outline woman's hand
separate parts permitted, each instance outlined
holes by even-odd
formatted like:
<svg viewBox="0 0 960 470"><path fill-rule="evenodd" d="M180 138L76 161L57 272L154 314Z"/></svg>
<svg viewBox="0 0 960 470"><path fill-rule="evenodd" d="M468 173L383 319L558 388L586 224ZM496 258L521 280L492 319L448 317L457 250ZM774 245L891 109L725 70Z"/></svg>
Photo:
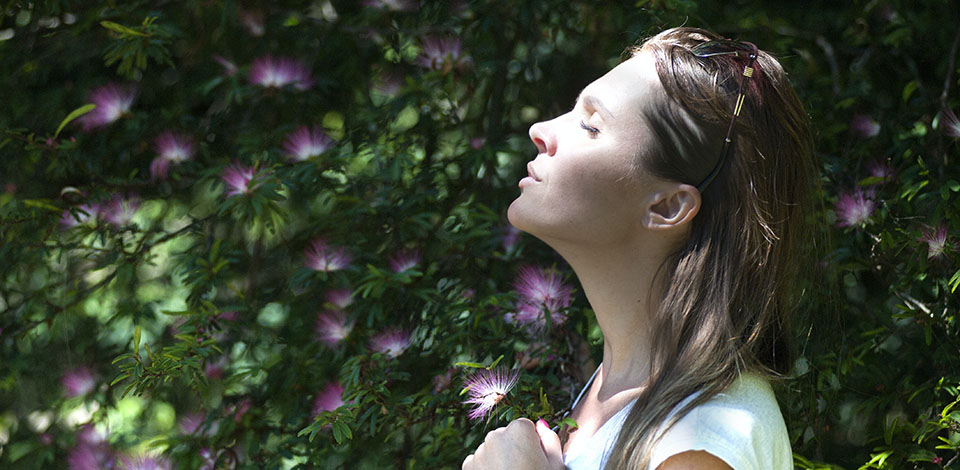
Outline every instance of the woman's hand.
<svg viewBox="0 0 960 470"><path fill-rule="evenodd" d="M535 424L528 419L522 418L511 422L508 426L499 428L488 433L483 442L476 451L465 459L462 465L462 470L556 470L565 469L562 460L562 448L558 435L552 431L542 419Z"/></svg>

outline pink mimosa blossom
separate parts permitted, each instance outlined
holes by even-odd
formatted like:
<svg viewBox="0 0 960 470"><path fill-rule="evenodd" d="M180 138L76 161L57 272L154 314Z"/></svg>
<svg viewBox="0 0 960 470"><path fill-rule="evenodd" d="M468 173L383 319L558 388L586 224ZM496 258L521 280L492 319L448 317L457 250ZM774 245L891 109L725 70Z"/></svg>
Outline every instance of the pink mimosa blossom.
<svg viewBox="0 0 960 470"><path fill-rule="evenodd" d="M204 366L204 372L207 378L212 379L219 380L223 379L224 375L224 371L228 364L227 358L221 357L219 360L207 362Z"/></svg>
<svg viewBox="0 0 960 470"><path fill-rule="evenodd" d="M881 128L880 124L871 117L864 114L857 114L852 117L850 124L850 128L853 133L859 137L864 138L871 138L877 136Z"/></svg>
<svg viewBox="0 0 960 470"><path fill-rule="evenodd" d="M70 452L67 457L68 470L96 470L111 469L115 467L116 459L116 454L105 443L89 444L79 442Z"/></svg>
<svg viewBox="0 0 960 470"><path fill-rule="evenodd" d="M171 465L169 461L161 457L143 455L135 458L129 457L122 458L123 465L120 469L124 470L171 470Z"/></svg>
<svg viewBox="0 0 960 470"><path fill-rule="evenodd" d="M61 377L61 383L68 397L76 397L85 395L93 391L97 383L97 377L90 368L83 366L79 366L65 372Z"/></svg>
<svg viewBox="0 0 960 470"><path fill-rule="evenodd" d="M960 138L960 120L953 111L949 109L945 109L941 114L941 120L940 125L944 133L948 136L954 138Z"/></svg>
<svg viewBox="0 0 960 470"><path fill-rule="evenodd" d="M468 390L468 398L463 404L473 405L467 416L472 420L482 419L492 413L494 409L518 382L519 376L519 370L506 371L500 368L492 370L482 369L476 372L465 380L465 386Z"/></svg>
<svg viewBox="0 0 960 470"><path fill-rule="evenodd" d="M867 168L869 172L870 176L883 179L884 181L888 181L894 179L894 169L885 161L874 161L867 164Z"/></svg>
<svg viewBox="0 0 960 470"><path fill-rule="evenodd" d="M418 251L414 249L402 250L389 257L388 261L392 270L397 273L400 273L412 269L418 265L420 261L420 255Z"/></svg>
<svg viewBox="0 0 960 470"><path fill-rule="evenodd" d="M841 194L838 198L835 208L837 219L837 224L839 227L854 226L859 226L869 222L871 215L875 209L876 204L873 198L873 191L869 190L865 192L859 187L852 192Z"/></svg>
<svg viewBox="0 0 960 470"><path fill-rule="evenodd" d="M205 421L205 415L202 413L190 413L181 417L178 421L178 426L181 432L182 433L187 435L195 433Z"/></svg>
<svg viewBox="0 0 960 470"><path fill-rule="evenodd" d="M244 399L233 405L225 408L225 415L233 414L234 421L239 423L252 406L252 403L250 399Z"/></svg>
<svg viewBox="0 0 960 470"><path fill-rule="evenodd" d="M942 224L934 228L929 227L923 230L922 235L917 240L927 244L927 249L928 259L932 259L942 257L953 248L952 244L948 243L948 234L946 226Z"/></svg>
<svg viewBox="0 0 960 470"><path fill-rule="evenodd" d="M556 270L527 266L521 269L514 287L519 296L515 312L506 313L505 318L509 322L533 327L538 329L546 326L548 314L551 324L561 324L567 319L562 310L570 306L572 287L563 283L561 276Z"/></svg>
<svg viewBox="0 0 960 470"><path fill-rule="evenodd" d="M452 377L455 370L454 368L450 368L445 372L435 376L433 380L433 393L436 394L448 388L452 381Z"/></svg>
<svg viewBox="0 0 960 470"><path fill-rule="evenodd" d="M154 142L155 149L158 155L151 164L151 178L155 180L161 180L167 177L168 170L171 164L178 164L191 158L194 153L194 145L192 139L184 135L175 133L171 131L166 131L158 136Z"/></svg>
<svg viewBox="0 0 960 470"><path fill-rule="evenodd" d="M510 253L515 247L520 240L521 232L515 227L511 225L507 225L503 230L502 245L506 253Z"/></svg>
<svg viewBox="0 0 960 470"><path fill-rule="evenodd" d="M216 62L223 68L224 72L227 76L232 76L237 73L238 69L237 65L233 62L217 54L214 54L210 57Z"/></svg>
<svg viewBox="0 0 960 470"><path fill-rule="evenodd" d="M310 88L313 84L310 71L302 61L281 57L277 58L267 55L254 60L250 67L249 78L251 83L269 88L280 88L291 85L298 90L302 91Z"/></svg>
<svg viewBox="0 0 960 470"><path fill-rule="evenodd" d="M298 161L303 161L321 155L330 147L332 140L317 127L311 127L303 126L287 135L284 145L284 149L291 160Z"/></svg>
<svg viewBox="0 0 960 470"><path fill-rule="evenodd" d="M422 43L421 56L419 60L420 65L425 68L442 71L446 73L454 69L460 69L472 64L472 59L468 56L462 55L461 48L462 48L460 39L451 37L436 37L430 36L423 38Z"/></svg>
<svg viewBox="0 0 960 470"><path fill-rule="evenodd" d="M254 168L243 165L238 162L234 162L224 170L221 177L226 187L225 193L227 197L251 193L258 185L250 184L253 182L256 175Z"/></svg>
<svg viewBox="0 0 960 470"><path fill-rule="evenodd" d="M550 322L554 325L558 325L562 324L567 320L567 316L558 305L552 303L537 305L537 304L521 302L517 304L515 311L506 313L503 318L511 323L533 327L535 330L546 326L546 315L549 314Z"/></svg>
<svg viewBox="0 0 960 470"><path fill-rule="evenodd" d="M111 224L118 228L129 225L139 208L141 203L139 197L135 196L124 197L119 195L114 195L104 206L102 212L103 217Z"/></svg>
<svg viewBox="0 0 960 470"><path fill-rule="evenodd" d="M315 335L317 340L332 348L335 347L349 335L353 327L353 323L348 321L345 314L340 311L325 311L318 314L315 326Z"/></svg>
<svg viewBox="0 0 960 470"><path fill-rule="evenodd" d="M376 69L372 83L372 91L374 94L382 97L391 98L395 96L401 91L403 83L403 75L399 72L394 70Z"/></svg>
<svg viewBox="0 0 960 470"><path fill-rule="evenodd" d="M475 137L470 139L470 144L473 149L478 150L482 148L485 144L485 138L483 137Z"/></svg>
<svg viewBox="0 0 960 470"><path fill-rule="evenodd" d="M368 7L391 10L394 11L408 11L416 9L417 5L415 0L364 0L363 4Z"/></svg>
<svg viewBox="0 0 960 470"><path fill-rule="evenodd" d="M100 127L106 126L116 121L129 111L136 97L136 87L132 85L121 85L114 83L109 83L93 90L87 99L97 106L96 108L80 117L78 121L84 129L88 131Z"/></svg>
<svg viewBox="0 0 960 470"><path fill-rule="evenodd" d="M68 210L66 210L61 214L60 225L66 228L70 228L88 223L94 221L100 216L101 208L100 204L83 204L77 207L76 217Z"/></svg>
<svg viewBox="0 0 960 470"><path fill-rule="evenodd" d="M347 288L341 289L331 289L325 292L326 301L341 310L351 305L353 301L351 289Z"/></svg>
<svg viewBox="0 0 960 470"><path fill-rule="evenodd" d="M410 333L398 328L392 328L375 335L370 342L370 350L384 354L391 358L398 358L411 344L411 337Z"/></svg>
<svg viewBox="0 0 960 470"><path fill-rule="evenodd" d="M351 261L351 257L343 247L333 247L329 245L322 239L317 239L312 242L310 247L305 251L304 255L306 259L306 266L316 271L329 272L340 270L346 268Z"/></svg>
<svg viewBox="0 0 960 470"><path fill-rule="evenodd" d="M337 382L333 382L326 385L317 395L314 401L313 408L313 416L315 417L324 411L333 411L346 404L343 399L344 388Z"/></svg>

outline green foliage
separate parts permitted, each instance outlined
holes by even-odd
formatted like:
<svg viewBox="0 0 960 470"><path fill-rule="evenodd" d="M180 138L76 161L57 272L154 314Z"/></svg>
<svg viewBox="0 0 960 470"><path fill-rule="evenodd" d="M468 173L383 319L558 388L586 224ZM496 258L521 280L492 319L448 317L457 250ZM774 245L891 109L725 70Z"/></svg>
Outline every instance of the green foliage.
<svg viewBox="0 0 960 470"><path fill-rule="evenodd" d="M255 8L229 2L100 2L7 2L0 14L0 81L5 93L0 130L0 468L63 468L89 446L130 456L156 450L180 468L455 468L493 427L523 416L574 426L562 413L600 355L599 329L582 295L537 331L513 324L507 317L518 305L512 282L523 265L556 266L552 250L525 235L513 244L503 215L534 148L525 136L530 123L562 113L583 87L615 64L623 47L667 27L687 23L751 41L779 56L812 116L822 168L821 204L811 222L824 230L816 280L795 288L805 293L795 374L777 390L794 445L797 469L957 468L960 464L960 327L958 323L960 170L954 113L959 109L956 12L944 1L764 6L693 1L573 2L467 2L383 2L393 7L347 2L277 2ZM519 382L485 420L467 420L463 379L472 371L498 367L521 370ZM294 134L324 135L302 156L288 144ZM389 332L410 335L407 348L380 348ZM343 386L339 407L322 406L332 384ZM179 154L167 150L176 138L191 144ZM107 440L91 445L88 423ZM416 259L405 269L393 269L402 257ZM352 295L349 305L332 292L344 289ZM115 110L103 97L128 99ZM341 321L337 341L327 321ZM265 63L286 72L263 73Z"/></svg>

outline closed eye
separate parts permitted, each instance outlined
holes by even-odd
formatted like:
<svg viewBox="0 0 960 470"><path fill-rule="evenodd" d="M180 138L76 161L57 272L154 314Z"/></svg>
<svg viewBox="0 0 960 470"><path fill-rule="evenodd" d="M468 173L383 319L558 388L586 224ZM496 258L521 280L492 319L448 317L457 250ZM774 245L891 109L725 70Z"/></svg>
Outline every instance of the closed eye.
<svg viewBox="0 0 960 470"><path fill-rule="evenodd" d="M598 128L591 126L584 121L582 119L579 124L580 124L580 127L587 131L592 136L590 137L594 137L600 133L600 131Z"/></svg>

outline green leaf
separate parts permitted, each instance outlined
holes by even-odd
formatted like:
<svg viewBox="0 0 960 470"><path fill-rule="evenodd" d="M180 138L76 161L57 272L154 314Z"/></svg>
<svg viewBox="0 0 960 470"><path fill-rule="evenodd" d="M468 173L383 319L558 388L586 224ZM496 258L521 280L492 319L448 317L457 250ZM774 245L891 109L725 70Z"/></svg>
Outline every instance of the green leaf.
<svg viewBox="0 0 960 470"><path fill-rule="evenodd" d="M110 21L105 20L100 22L101 26L109 30L122 34L138 36L143 37L148 37L149 35L120 24Z"/></svg>
<svg viewBox="0 0 960 470"><path fill-rule="evenodd" d="M454 365L457 367L482 368L486 368L487 367L482 364L473 362L464 362L460 361L462 362L456 362Z"/></svg>
<svg viewBox="0 0 960 470"><path fill-rule="evenodd" d="M134 337L134 345L133 343L134 354L137 355L139 354L139 347L141 339L141 328L142 327L138 326L135 328Z"/></svg>
<svg viewBox="0 0 960 470"><path fill-rule="evenodd" d="M64 127L72 121L77 118L95 109L97 105L90 103L92 104L87 104L75 109L64 118L59 125L54 134L53 137L55 140Z"/></svg>
<svg viewBox="0 0 960 470"><path fill-rule="evenodd" d="M903 89L902 94L902 99L905 104L908 101L910 97L918 88L919 84L917 80L912 80L906 84Z"/></svg>

